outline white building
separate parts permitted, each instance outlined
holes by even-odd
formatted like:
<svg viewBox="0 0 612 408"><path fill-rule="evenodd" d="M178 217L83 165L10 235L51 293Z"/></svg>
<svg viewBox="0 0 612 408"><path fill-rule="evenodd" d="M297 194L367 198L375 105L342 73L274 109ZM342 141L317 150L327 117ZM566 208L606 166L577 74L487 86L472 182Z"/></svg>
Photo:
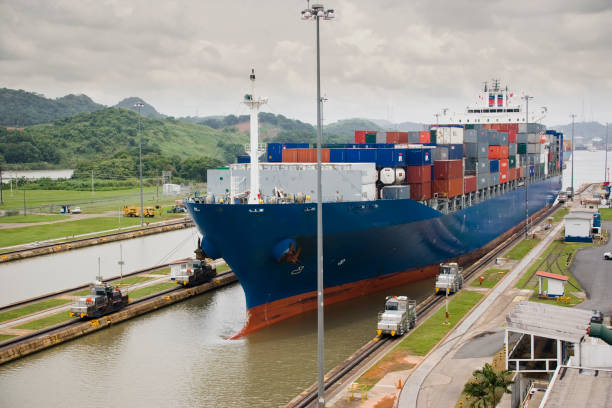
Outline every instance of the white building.
<svg viewBox="0 0 612 408"><path fill-rule="evenodd" d="M585 212L571 212L564 217L565 229L565 242L592 242L592 237L591 233L593 222L593 215Z"/></svg>
<svg viewBox="0 0 612 408"><path fill-rule="evenodd" d="M567 282L569 278L566 276L543 271L537 271L535 276L538 276L539 290L539 295L543 295L543 280L546 280L547 286L546 296L550 297L555 297L564 296L564 286L565 282Z"/></svg>

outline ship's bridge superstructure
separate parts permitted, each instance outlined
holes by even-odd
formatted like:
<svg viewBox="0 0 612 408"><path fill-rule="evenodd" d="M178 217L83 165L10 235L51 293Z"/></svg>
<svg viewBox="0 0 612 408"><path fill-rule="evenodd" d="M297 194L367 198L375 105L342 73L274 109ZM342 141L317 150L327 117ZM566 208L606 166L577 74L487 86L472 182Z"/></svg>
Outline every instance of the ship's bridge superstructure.
<svg viewBox="0 0 612 408"><path fill-rule="evenodd" d="M484 87L479 93L477 98L474 104L467 106L465 113L459 113L451 112L447 109L443 109L442 113L438 116L439 123L470 124L505 123L526 123L526 111L524 99L506 86L502 87L499 80L495 79L490 82L484 82ZM529 123L540 123L546 114L546 107L538 108L533 108L529 109Z"/></svg>

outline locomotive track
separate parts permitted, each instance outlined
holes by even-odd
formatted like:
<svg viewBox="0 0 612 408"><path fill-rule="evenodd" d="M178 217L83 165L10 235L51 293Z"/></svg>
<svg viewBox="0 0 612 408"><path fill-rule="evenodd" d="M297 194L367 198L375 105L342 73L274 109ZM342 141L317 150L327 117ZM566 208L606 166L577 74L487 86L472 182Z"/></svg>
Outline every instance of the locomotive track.
<svg viewBox="0 0 612 408"><path fill-rule="evenodd" d="M33 339L38 338L47 338L59 333L79 324L105 319L108 315L109 317L124 312L129 312L137 306L151 300L158 298L166 297L171 293L179 294L183 292L193 292L195 287L184 287L179 286L131 301L126 307L118 311L97 319L86 320L76 319L61 323L35 332L10 339L0 343L0 354L6 349L16 347ZM230 270L217 275L211 282L205 283L197 286L202 286L213 283L216 287L218 282L222 282L225 280L234 276ZM0 364L4 363L0 359ZM186 298L192 296L184 296Z"/></svg>
<svg viewBox="0 0 612 408"><path fill-rule="evenodd" d="M339 388L351 375L356 373L358 367L376 354L384 346L404 337L395 338L387 337L376 337L358 350L342 363L333 369L325 375L325 383L324 387L326 391L332 388ZM518 241L524 237L524 229L517 232L508 238L491 251L479 259L463 271L464 281L466 281L475 274L481 271L493 260ZM317 398L318 394L317 383L315 383L288 403L285 408L308 408L317 406ZM431 295L417 306L417 327L420 319L443 301L444 297L435 295ZM562 205L556 204L538 216L531 224L531 228L539 224L558 209ZM577 192L577 195L586 189L586 187Z"/></svg>

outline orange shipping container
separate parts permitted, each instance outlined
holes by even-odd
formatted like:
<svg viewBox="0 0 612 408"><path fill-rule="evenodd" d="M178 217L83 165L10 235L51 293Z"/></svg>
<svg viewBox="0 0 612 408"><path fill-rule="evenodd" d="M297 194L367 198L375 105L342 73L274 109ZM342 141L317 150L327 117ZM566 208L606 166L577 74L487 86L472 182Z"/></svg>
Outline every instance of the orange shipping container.
<svg viewBox="0 0 612 408"><path fill-rule="evenodd" d="M509 155L509 148L507 145L503 145L501 146L500 147L500 159L507 159Z"/></svg>
<svg viewBox="0 0 612 408"><path fill-rule="evenodd" d="M463 183L463 178L455 178L453 179L438 179L434 181L433 186L432 192L438 194L438 197L445 197L450 198L462 195Z"/></svg>
<svg viewBox="0 0 612 408"><path fill-rule="evenodd" d="M490 145L489 148L488 158L491 159L499 159L500 157L500 147L502 146Z"/></svg>
<svg viewBox="0 0 612 408"><path fill-rule="evenodd" d="M475 192L477 187L477 183L476 176L466 176L464 180L464 192L467 193Z"/></svg>
<svg viewBox="0 0 612 408"><path fill-rule="evenodd" d="M508 172L500 172L500 184L503 183L507 183L509 178Z"/></svg>
<svg viewBox="0 0 612 408"><path fill-rule="evenodd" d="M499 163L500 172L507 171L509 167L509 160L507 159L501 159L500 158Z"/></svg>
<svg viewBox="0 0 612 408"><path fill-rule="evenodd" d="M386 142L389 143L400 143L399 140L399 132L386 132Z"/></svg>
<svg viewBox="0 0 612 408"><path fill-rule="evenodd" d="M419 143L430 143L431 139L431 132L429 131L420 131L419 134Z"/></svg>
<svg viewBox="0 0 612 408"><path fill-rule="evenodd" d="M432 185L431 181L426 183L413 183L409 184L410 188L410 199L417 201L427 200L432 198Z"/></svg>
<svg viewBox="0 0 612 408"><path fill-rule="evenodd" d="M298 162L297 149L283 149L282 152L282 162L285 162L294 163Z"/></svg>

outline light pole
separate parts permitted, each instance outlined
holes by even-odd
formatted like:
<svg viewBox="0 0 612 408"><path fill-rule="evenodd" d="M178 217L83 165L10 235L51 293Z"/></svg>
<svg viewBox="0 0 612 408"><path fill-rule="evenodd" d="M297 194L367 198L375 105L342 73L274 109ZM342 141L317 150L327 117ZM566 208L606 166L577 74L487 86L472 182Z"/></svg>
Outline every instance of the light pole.
<svg viewBox="0 0 612 408"><path fill-rule="evenodd" d="M317 343L318 357L318 407L324 407L324 295L323 272L323 247L322 224L322 193L321 170L321 153L322 137L321 114L320 67L320 54L319 23L321 19L326 20L330 20L334 18L334 9L325 9L322 4L313 4L311 8L309 1L306 9L302 10L301 17L304 20L316 20L316 26L317 92L317 201L317 303L318 339Z"/></svg>
<svg viewBox="0 0 612 408"><path fill-rule="evenodd" d="M526 165L526 173L524 182L525 192L525 212L526 216L525 223L525 238L528 238L528 230L529 226L528 223L529 219L528 202L528 182L530 174L529 173L529 165ZM528 95L526 95L522 98L526 100L526 130L528 134L529 113L528 104L529 100L534 98Z"/></svg>
<svg viewBox="0 0 612 408"><path fill-rule="evenodd" d="M138 101L134 106L138 108L138 126L139 148L139 168L140 190L140 210L141 228L144 224L143 205L143 192L142 169L142 152L141 117L141 108L144 107L144 104Z"/></svg>
<svg viewBox="0 0 612 408"><path fill-rule="evenodd" d="M609 123L606 123L606 132L605 151L605 157L604 176L604 182L610 181L608 179L608 152L608 129ZM1 182L1 176L0 178L0 184Z"/></svg>
<svg viewBox="0 0 612 408"><path fill-rule="evenodd" d="M572 163L571 172L571 201L574 201L574 164L575 160L574 153L574 124L576 115L571 113L572 123L571 145L571 153L572 151L571 158Z"/></svg>

